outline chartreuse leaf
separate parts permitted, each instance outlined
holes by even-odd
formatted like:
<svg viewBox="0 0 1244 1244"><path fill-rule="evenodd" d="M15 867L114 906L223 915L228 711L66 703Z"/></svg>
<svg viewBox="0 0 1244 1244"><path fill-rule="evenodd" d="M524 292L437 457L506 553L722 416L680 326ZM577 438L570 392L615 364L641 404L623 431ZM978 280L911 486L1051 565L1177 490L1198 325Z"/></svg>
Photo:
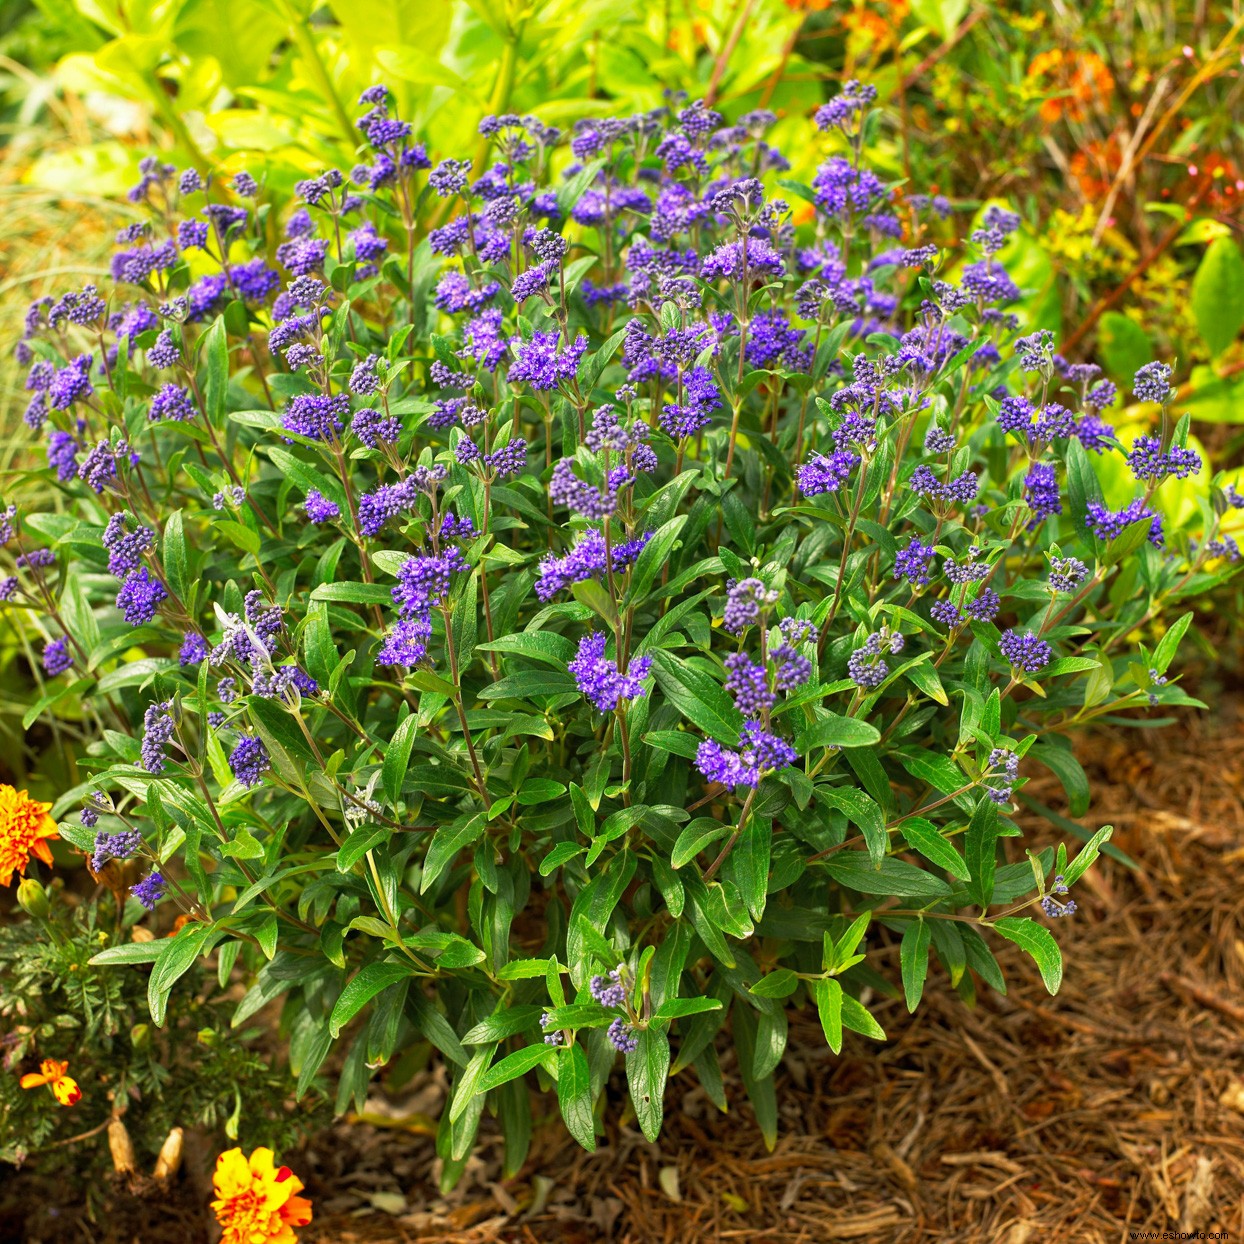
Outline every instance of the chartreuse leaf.
<svg viewBox="0 0 1244 1244"><path fill-rule="evenodd" d="M1191 295L1191 305L1201 336L1211 355L1217 356L1235 341L1244 323L1244 257L1237 242L1228 235L1214 240L1207 249L1193 280Z"/></svg>

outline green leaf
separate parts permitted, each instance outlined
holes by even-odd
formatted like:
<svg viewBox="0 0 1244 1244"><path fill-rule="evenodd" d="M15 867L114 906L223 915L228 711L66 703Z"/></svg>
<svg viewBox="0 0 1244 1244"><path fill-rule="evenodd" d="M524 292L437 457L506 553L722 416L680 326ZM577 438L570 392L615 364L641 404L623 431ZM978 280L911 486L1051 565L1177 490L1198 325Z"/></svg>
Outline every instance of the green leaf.
<svg viewBox="0 0 1244 1244"><path fill-rule="evenodd" d="M1087 507L1090 502L1103 502L1103 496L1100 483L1086 451L1078 439L1073 438L1067 443L1066 457L1068 492L1071 511L1077 530L1086 532Z"/></svg>
<svg viewBox="0 0 1244 1244"><path fill-rule="evenodd" d="M737 745L743 719L722 686L707 674L668 652L658 651L653 656L653 673L664 696L683 716L715 740L733 746Z"/></svg>
<svg viewBox="0 0 1244 1244"><path fill-rule="evenodd" d="M767 974L749 988L749 992L758 997L775 998L782 998L790 996L798 986L798 978L794 970L787 968L779 968Z"/></svg>
<svg viewBox="0 0 1244 1244"><path fill-rule="evenodd" d="M996 842L998 834L998 806L987 796L979 801L968 826L965 838L965 850L966 860L971 876L970 892L974 900L983 908L987 908L992 900L994 892L997 862Z"/></svg>
<svg viewBox="0 0 1244 1244"><path fill-rule="evenodd" d="M480 1082L487 1072L496 1047L489 1044L486 1048L476 1051L472 1056L461 1076L454 1086L452 1103L450 1104L449 1117L451 1124L457 1122L466 1112L474 1099L480 1092Z"/></svg>
<svg viewBox="0 0 1244 1244"><path fill-rule="evenodd" d="M795 742L796 751L802 755L819 748L831 747L854 748L876 745L880 740L880 732L874 725L852 717L831 713L820 717L809 727L798 735Z"/></svg>
<svg viewBox="0 0 1244 1244"><path fill-rule="evenodd" d="M991 925L1000 935L1019 946L1033 958L1039 969L1048 992L1052 995L1056 994L1061 984L1063 971L1061 954L1057 944L1049 930L1029 917L1000 917Z"/></svg>
<svg viewBox="0 0 1244 1244"><path fill-rule="evenodd" d="M223 316L218 316L203 336L202 342L205 375L204 386L206 412L209 422L220 428L224 418L229 380L229 361L226 328Z"/></svg>
<svg viewBox="0 0 1244 1244"><path fill-rule="evenodd" d="M237 831L232 839L221 846L221 854L227 857L238 859L252 859L263 858L263 847L249 829L242 828Z"/></svg>
<svg viewBox="0 0 1244 1244"><path fill-rule="evenodd" d="M189 970L196 958L208 948L208 941L218 935L215 926L199 923L185 925L173 938L165 940L148 981L148 1003L153 1022L158 1026L163 1026L170 992L177 980Z"/></svg>
<svg viewBox="0 0 1244 1244"><path fill-rule="evenodd" d="M718 999L708 997L670 998L654 1012L654 1020L671 1020L714 1011L721 1009L722 1003Z"/></svg>
<svg viewBox="0 0 1244 1244"><path fill-rule="evenodd" d="M1113 832L1113 826L1106 826L1098 830L1067 867L1063 875L1065 884L1070 887L1081 877L1096 860L1102 848L1109 840Z"/></svg>
<svg viewBox="0 0 1244 1244"><path fill-rule="evenodd" d="M818 1014L829 1046L835 1054L841 1053L843 1037L843 990L840 982L834 978L823 978L815 981L813 990L818 1010Z"/></svg>
<svg viewBox="0 0 1244 1244"><path fill-rule="evenodd" d="M928 969L928 954L931 938L930 928L925 920L917 920L908 926L903 935L900 950L902 980L907 1008L910 1014L914 1012L921 998Z"/></svg>
<svg viewBox="0 0 1244 1244"><path fill-rule="evenodd" d="M567 665L575 656L576 646L569 638L549 631L525 631L515 634L498 637L495 641L476 644L478 650L509 653L541 661L564 671Z"/></svg>
<svg viewBox="0 0 1244 1244"><path fill-rule="evenodd" d="M343 487L337 478L318 471L289 450L279 446L265 446L264 451L283 476L294 482L304 494L317 490L328 499L336 504L343 514L348 514L350 509Z"/></svg>
<svg viewBox="0 0 1244 1244"><path fill-rule="evenodd" d="M637 1120L646 1139L654 1143L659 1135L663 1118L663 1099L670 1062L669 1040L666 1033L650 1026L636 1031L637 1048L625 1056L628 1084Z"/></svg>
<svg viewBox="0 0 1244 1244"><path fill-rule="evenodd" d="M817 790L819 798L845 814L862 832L869 854L874 865L882 862L888 845L888 837L883 813L877 803L862 791L853 787L822 787Z"/></svg>
<svg viewBox="0 0 1244 1244"><path fill-rule="evenodd" d="M353 831L338 850L336 861L336 869L342 873L348 872L372 849L391 835L392 831L384 826L364 825Z"/></svg>
<svg viewBox="0 0 1244 1244"><path fill-rule="evenodd" d="M480 698L489 701L503 699L519 699L533 696L580 695L576 680L569 673L541 671L522 671L500 679L480 692Z"/></svg>
<svg viewBox="0 0 1244 1244"><path fill-rule="evenodd" d="M631 572L631 581L623 605L628 606L642 603L653 583L667 565L680 533L687 520L687 515L679 515L666 522L655 531L641 552Z"/></svg>
<svg viewBox="0 0 1244 1244"><path fill-rule="evenodd" d="M486 816L480 812L464 823L456 826L442 826L435 831L425 859L420 884L420 894L427 891L460 850L476 841L484 832L486 825Z"/></svg>
<svg viewBox="0 0 1244 1244"><path fill-rule="evenodd" d="M860 893L890 896L932 899L948 897L951 891L946 882L930 873L904 861L892 858L883 859L878 868L865 852L843 851L827 857L822 863L835 879L847 887Z"/></svg>
<svg viewBox="0 0 1244 1244"><path fill-rule="evenodd" d="M399 723L385 752L382 768L382 786L391 807L397 804L404 781L418 725L418 717L412 713Z"/></svg>
<svg viewBox="0 0 1244 1244"><path fill-rule="evenodd" d="M1244 258L1236 241L1227 235L1211 243L1204 255L1193 280L1191 292L1191 306L1202 338L1212 356L1218 356L1235 341L1244 323Z"/></svg>
<svg viewBox="0 0 1244 1244"><path fill-rule="evenodd" d="M1068 797L1070 817L1077 818L1083 816L1090 806L1091 792L1087 776L1082 766L1071 751L1051 744L1037 744L1027 753L1056 775Z"/></svg>
<svg viewBox="0 0 1244 1244"><path fill-rule="evenodd" d="M969 880L971 875L967 865L957 849L937 828L932 822L924 818L912 817L901 823L900 831L911 847L930 861L962 880Z"/></svg>
<svg viewBox="0 0 1244 1244"><path fill-rule="evenodd" d="M1108 373L1120 386L1130 388L1135 372L1155 357L1153 347L1143 328L1134 320L1118 312L1108 311L1098 321L1097 338L1098 352Z"/></svg>
<svg viewBox="0 0 1244 1244"><path fill-rule="evenodd" d="M126 943L110 947L98 953L89 960L89 964L101 966L151 963L159 959L167 944L164 940Z"/></svg>
<svg viewBox="0 0 1244 1244"><path fill-rule="evenodd" d="M885 1032L868 1010L858 1000L845 993L842 998L842 1025L848 1029L877 1040L885 1040Z"/></svg>
<svg viewBox="0 0 1244 1244"><path fill-rule="evenodd" d="M491 1091L539 1066L547 1066L554 1061L557 1052L554 1047L542 1043L516 1050L495 1064L481 1079L477 1091L483 1093Z"/></svg>
<svg viewBox="0 0 1244 1244"><path fill-rule="evenodd" d="M586 1055L581 1044L576 1042L560 1052L558 1072L558 1101L563 1119L570 1134L587 1152L595 1152L596 1142L590 1072Z"/></svg>
<svg viewBox="0 0 1244 1244"><path fill-rule="evenodd" d="M518 794L518 803L523 806L539 806L554 801L567 791L563 783L547 778L529 778L523 782Z"/></svg>
<svg viewBox="0 0 1244 1244"><path fill-rule="evenodd" d="M347 984L338 998L329 1019L329 1031L335 1039L347 1023L381 991L412 975L411 966L404 963L388 961L372 962L360 970Z"/></svg>
<svg viewBox="0 0 1244 1244"><path fill-rule="evenodd" d="M539 870L541 876L548 876L555 871L569 860L583 853L585 849L582 845L568 842L563 842L555 845L540 863Z"/></svg>
<svg viewBox="0 0 1244 1244"><path fill-rule="evenodd" d="M723 837L730 832L731 826L707 817L699 817L688 823L680 832L672 850L670 860L672 867L677 870L683 867L711 843Z"/></svg>
<svg viewBox="0 0 1244 1244"><path fill-rule="evenodd" d="M519 1005L513 1007L502 1009L470 1029L461 1039L462 1045L476 1045L502 1041L534 1025L543 1009L536 1005Z"/></svg>
<svg viewBox="0 0 1244 1244"><path fill-rule="evenodd" d="M370 584L351 582L331 582L322 584L313 589L310 599L314 601L329 601L367 605L378 604L388 606L392 605L391 590L380 584Z"/></svg>
<svg viewBox="0 0 1244 1244"><path fill-rule="evenodd" d="M1156 647L1153 658L1153 666L1161 675L1166 673L1193 618L1193 612L1187 612L1169 626Z"/></svg>
<svg viewBox="0 0 1244 1244"><path fill-rule="evenodd" d="M175 596L185 602L190 588L188 567L189 563L181 510L176 510L167 520L164 531L163 544L163 560L168 584Z"/></svg>

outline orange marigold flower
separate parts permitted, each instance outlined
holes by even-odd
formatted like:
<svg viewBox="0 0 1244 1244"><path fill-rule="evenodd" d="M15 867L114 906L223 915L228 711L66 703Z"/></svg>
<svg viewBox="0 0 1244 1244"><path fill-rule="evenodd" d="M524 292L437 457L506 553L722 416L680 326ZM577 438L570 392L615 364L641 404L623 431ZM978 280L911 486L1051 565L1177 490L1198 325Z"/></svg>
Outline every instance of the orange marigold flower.
<svg viewBox="0 0 1244 1244"><path fill-rule="evenodd" d="M14 872L24 875L32 854L51 866L52 858L46 839L57 837L56 825L47 814L52 805L31 800L25 791L18 792L12 786L0 784L0 885L11 885Z"/></svg>
<svg viewBox="0 0 1244 1244"><path fill-rule="evenodd" d="M219 1155L213 1179L218 1199L211 1204L223 1231L222 1244L296 1244L297 1237L294 1228L308 1225L313 1215L310 1201L297 1195L305 1186L286 1166L275 1168L272 1150L260 1147L248 1159L238 1147Z"/></svg>
<svg viewBox="0 0 1244 1244"><path fill-rule="evenodd" d="M29 1089L48 1085L61 1106L71 1107L81 1100L82 1094L75 1080L67 1075L68 1062L49 1059L41 1061L40 1073L31 1073L21 1077L20 1088Z"/></svg>

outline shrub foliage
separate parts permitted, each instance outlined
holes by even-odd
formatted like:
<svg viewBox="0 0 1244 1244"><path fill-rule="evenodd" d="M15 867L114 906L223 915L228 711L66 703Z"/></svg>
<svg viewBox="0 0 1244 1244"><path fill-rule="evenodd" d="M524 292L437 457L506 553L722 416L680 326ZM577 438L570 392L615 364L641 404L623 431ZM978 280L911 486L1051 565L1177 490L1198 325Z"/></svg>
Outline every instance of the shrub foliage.
<svg viewBox="0 0 1244 1244"><path fill-rule="evenodd" d="M278 998L300 1092L333 1066L338 1109L362 1105L373 1071L427 1042L445 1059L453 1085L437 1138L447 1184L463 1169L486 1108L501 1120L511 1170L522 1162L531 1129L530 1087L553 1088L568 1129L589 1150L602 1126L605 1083L621 1054L638 1125L655 1138L673 1077L693 1074L724 1109L718 1050L728 1032L758 1121L771 1144L789 1008L813 1005L836 1052L846 1032L885 1036L861 995L921 998L931 957L962 995L1005 986L994 950L1016 942L1055 992L1063 965L1048 922L1075 911L1071 890L1109 838L1048 813L1079 845L1024 853L1014 816L1033 771L1052 769L1081 817L1090 793L1067 736L1094 719L1144 726L1187 698L1168 673L1190 618L1171 607L1220 583L1236 555L1220 521L1244 499L1211 485L1158 362L1141 369L1134 390L1154 428L1122 444L1110 422L1119 397L1092 365L1062 360L1050 333L1025 333L1007 260L1022 221L999 204L968 217L948 201L895 192L868 168L872 93L852 83L816 115L821 163L810 185L788 179L761 112L728 123L703 105L551 130L531 118L489 117L487 167L430 158L378 87L362 97L364 163L307 180L284 211L249 174L217 183L149 160L134 195L152 219L123 233L107 292L90 287L32 306L21 350L31 366L29 423L47 435L48 465L31 482L74 498L66 513L10 512L4 534L17 565L0 594L45 626L52 689L30 717L79 705L93 734L85 781L57 804L63 838L94 857L146 859L124 919L186 918L175 935L107 950L95 962L149 963L150 1013L161 1024L170 989L204 955L248 983L236 1023Z"/></svg>

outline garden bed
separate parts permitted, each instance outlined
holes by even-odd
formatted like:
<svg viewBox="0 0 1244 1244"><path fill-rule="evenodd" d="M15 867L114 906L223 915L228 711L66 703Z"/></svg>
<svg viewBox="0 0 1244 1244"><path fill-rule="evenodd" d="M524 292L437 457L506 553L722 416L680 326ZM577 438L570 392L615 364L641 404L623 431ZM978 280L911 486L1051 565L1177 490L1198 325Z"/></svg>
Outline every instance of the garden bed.
<svg viewBox="0 0 1244 1244"><path fill-rule="evenodd" d="M1143 866L1135 873L1112 861L1090 875L1077 918L1059 923L1068 973L1053 1001L1019 951L1003 954L1010 995L982 994L975 1012L961 1005L942 977L931 981L922 1010L909 1017L900 1001L874 1004L890 1040L880 1048L856 1042L837 1060L828 1052L814 1014L794 1015L789 1053L778 1075L780 1134L776 1152L766 1153L747 1106L721 1116L696 1086L671 1110L659 1143L648 1144L634 1125L610 1126L607 1143L588 1156L554 1124L537 1128L530 1159L517 1180L500 1183L500 1138L490 1130L460 1186L448 1198L437 1195L431 1120L443 1106L444 1089L433 1075L401 1099L370 1104L380 1123L338 1123L295 1158L317 1207L310 1244L392 1241L486 1242L739 1240L762 1244L848 1239L878 1244L943 1238L1012 1244L1051 1239L1118 1241L1125 1230L1244 1231L1244 1068L1238 1040L1244 1009L1244 750L1235 719L1213 724L1203 715L1163 734L1103 733L1084 752L1097 800L1085 824L1116 823L1115 843ZM164 1200L119 1206L110 1226L87 1224L34 1176L8 1176L0 1187L0 1219L10 1238L192 1244L187 1214L206 1178L191 1171L170 1220L161 1222ZM1028 788L1055 805L1060 792L1054 782ZM14 1208L38 1205L29 1222L18 1226ZM621 1085L606 1117L622 1117Z"/></svg>

